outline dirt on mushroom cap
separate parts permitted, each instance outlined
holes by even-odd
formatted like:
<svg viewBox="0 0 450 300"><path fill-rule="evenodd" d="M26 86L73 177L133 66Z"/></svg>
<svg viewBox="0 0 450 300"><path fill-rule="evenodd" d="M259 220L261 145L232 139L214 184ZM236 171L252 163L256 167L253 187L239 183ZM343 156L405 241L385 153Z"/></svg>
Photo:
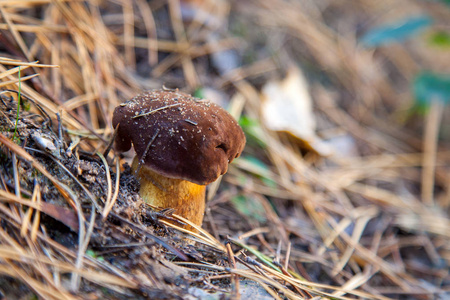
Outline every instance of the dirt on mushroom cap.
<svg viewBox="0 0 450 300"><path fill-rule="evenodd" d="M245 144L245 137L243 131L231 115L222 108L207 100L199 99L178 91L156 90L143 93L117 107L114 112L113 123L114 128L120 123L114 147L119 151L128 151L133 145L139 158L143 156L145 165L155 171L165 176L172 178L184 179L199 184L207 184L212 182L227 171L228 163L241 154Z"/></svg>

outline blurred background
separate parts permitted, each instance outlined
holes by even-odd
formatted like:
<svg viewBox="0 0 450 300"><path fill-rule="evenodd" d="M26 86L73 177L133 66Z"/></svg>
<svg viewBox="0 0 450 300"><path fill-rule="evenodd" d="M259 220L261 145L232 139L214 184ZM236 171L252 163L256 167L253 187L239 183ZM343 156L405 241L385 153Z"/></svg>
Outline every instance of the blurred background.
<svg viewBox="0 0 450 300"><path fill-rule="evenodd" d="M144 90L162 88L178 89L215 102L229 110L246 132L247 145L242 157L234 162L222 180L210 186L204 229L222 243L227 237L238 238L263 254L288 260L290 269L310 282L340 286L333 296L342 298L349 291L363 291L365 296L354 294L348 297L411 299L447 299L450 295L450 221L450 113L447 105L450 100L450 2L443 0L356 0L352 1L306 0L230 1L220 0L56 0L2 0L0 6L0 89L17 100L19 91L37 103L54 120L58 113L67 132L67 144L76 140L78 149L91 152L106 149L113 133L111 123L113 108ZM19 273L8 274L20 281ZM307 300L316 294L302 295Z"/></svg>

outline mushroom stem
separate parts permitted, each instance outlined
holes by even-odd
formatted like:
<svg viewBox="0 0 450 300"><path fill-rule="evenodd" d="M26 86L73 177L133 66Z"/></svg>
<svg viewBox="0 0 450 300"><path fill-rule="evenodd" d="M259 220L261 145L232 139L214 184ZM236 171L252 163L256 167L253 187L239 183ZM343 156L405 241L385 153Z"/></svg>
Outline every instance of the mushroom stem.
<svg viewBox="0 0 450 300"><path fill-rule="evenodd" d="M141 186L139 192L142 199L150 204L160 208L173 208L175 214L179 215L189 220L198 226L202 225L205 207L205 194L206 186L197 184L181 179L168 178L153 171L143 164L138 170L139 160L137 156L133 159L132 168L133 172L138 171L137 177L139 178ZM190 229L190 226L185 227Z"/></svg>

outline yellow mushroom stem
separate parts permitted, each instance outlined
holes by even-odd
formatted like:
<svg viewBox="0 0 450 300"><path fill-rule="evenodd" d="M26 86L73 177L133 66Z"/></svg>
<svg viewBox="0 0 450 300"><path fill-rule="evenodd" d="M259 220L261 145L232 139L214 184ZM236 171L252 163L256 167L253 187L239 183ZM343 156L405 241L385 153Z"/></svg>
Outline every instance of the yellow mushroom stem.
<svg viewBox="0 0 450 300"><path fill-rule="evenodd" d="M143 200L150 204L160 208L173 208L175 214L179 215L189 220L198 226L202 225L205 208L205 194L206 186L193 183L185 180L169 178L156 173L144 165L139 168L137 176L141 185L139 193ZM132 171L135 172L138 168L139 159L135 157L132 164ZM185 227L190 229L190 226Z"/></svg>

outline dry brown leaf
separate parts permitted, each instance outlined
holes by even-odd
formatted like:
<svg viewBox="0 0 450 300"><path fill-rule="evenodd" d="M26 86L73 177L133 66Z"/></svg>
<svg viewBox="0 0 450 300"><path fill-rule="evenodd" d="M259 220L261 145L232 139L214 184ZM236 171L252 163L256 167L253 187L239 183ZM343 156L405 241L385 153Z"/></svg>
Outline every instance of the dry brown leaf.
<svg viewBox="0 0 450 300"><path fill-rule="evenodd" d="M273 81L266 83L261 92L262 104L262 118L265 126L269 129L275 131L286 132L297 138L309 148L324 156L330 155L332 151L331 146L322 141L315 133L316 127L316 123L312 108L312 100L308 90L308 85L301 70L295 66L289 69L285 78L279 81Z"/></svg>

